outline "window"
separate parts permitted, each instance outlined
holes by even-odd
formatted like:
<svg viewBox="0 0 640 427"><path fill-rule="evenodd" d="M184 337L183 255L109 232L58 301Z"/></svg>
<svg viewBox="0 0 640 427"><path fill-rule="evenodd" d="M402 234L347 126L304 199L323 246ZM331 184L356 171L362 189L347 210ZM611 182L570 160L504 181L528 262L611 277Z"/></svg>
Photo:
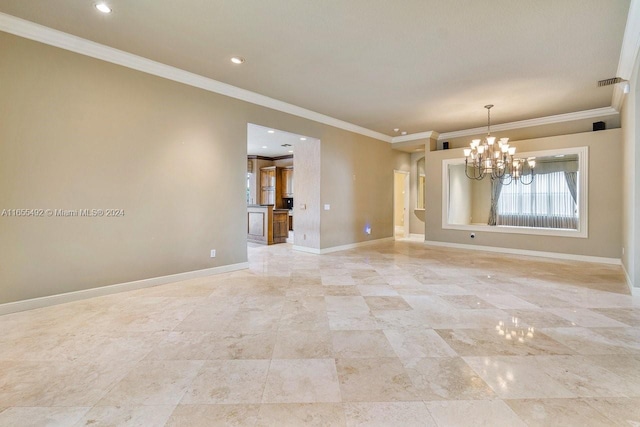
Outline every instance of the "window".
<svg viewBox="0 0 640 427"><path fill-rule="evenodd" d="M509 185L502 186L497 205L497 225L523 227L555 228L560 229L578 229L578 209L576 197L577 191L576 185L578 172L560 172L537 174L531 185L525 185L519 182L514 182ZM572 193L570 185L575 187Z"/></svg>
<svg viewBox="0 0 640 427"><path fill-rule="evenodd" d="M588 146L519 153L522 158L536 157L535 179L527 186L517 183L501 185L500 180L492 180L488 178L477 181L466 177L464 157L452 157L458 154L454 151L443 152L442 167L442 229L449 229L498 233L528 234L583 238L588 238Z"/></svg>

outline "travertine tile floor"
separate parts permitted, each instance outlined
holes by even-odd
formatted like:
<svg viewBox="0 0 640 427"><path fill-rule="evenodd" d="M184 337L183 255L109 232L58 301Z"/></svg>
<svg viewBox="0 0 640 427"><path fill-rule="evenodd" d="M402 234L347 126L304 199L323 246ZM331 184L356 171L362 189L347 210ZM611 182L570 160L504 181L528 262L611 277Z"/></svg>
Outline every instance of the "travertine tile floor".
<svg viewBox="0 0 640 427"><path fill-rule="evenodd" d="M629 296L620 267L427 247L418 242L397 241L321 256L293 252L289 245L249 248L251 269L82 301L0 317L0 426L213 426L217 425L286 426L292 425L467 426L640 425L640 299Z"/></svg>

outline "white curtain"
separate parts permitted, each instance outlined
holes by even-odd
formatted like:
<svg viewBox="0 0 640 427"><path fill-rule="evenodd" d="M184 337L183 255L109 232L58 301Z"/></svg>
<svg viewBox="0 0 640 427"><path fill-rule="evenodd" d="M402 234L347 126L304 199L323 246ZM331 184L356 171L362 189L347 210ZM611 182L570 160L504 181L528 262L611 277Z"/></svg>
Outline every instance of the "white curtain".
<svg viewBox="0 0 640 427"><path fill-rule="evenodd" d="M497 225L525 227L556 228L563 229L578 229L578 218L577 205L570 188L567 184L567 180L564 172L553 172L551 173L537 174L530 185L524 185L519 182L513 182L509 185L503 186L497 205Z"/></svg>

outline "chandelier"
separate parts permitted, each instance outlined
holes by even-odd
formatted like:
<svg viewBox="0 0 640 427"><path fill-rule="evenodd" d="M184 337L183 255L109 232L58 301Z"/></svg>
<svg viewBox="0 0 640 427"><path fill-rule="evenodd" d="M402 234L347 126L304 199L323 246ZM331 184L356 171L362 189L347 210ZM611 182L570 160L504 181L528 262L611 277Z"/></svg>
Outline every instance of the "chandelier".
<svg viewBox="0 0 640 427"><path fill-rule="evenodd" d="M493 180L499 179L503 185L507 185L514 181L518 181L525 185L533 183L535 163L535 157L530 157L526 159L514 157L516 151L515 147L509 146L508 142L509 138L501 138L496 142L496 138L491 136L490 131L490 109L494 106L490 104L485 106L488 116L488 132L487 136L484 140L478 139L474 139L470 144L470 148L464 149L465 161L465 172L468 178L477 180L481 180L488 176Z"/></svg>

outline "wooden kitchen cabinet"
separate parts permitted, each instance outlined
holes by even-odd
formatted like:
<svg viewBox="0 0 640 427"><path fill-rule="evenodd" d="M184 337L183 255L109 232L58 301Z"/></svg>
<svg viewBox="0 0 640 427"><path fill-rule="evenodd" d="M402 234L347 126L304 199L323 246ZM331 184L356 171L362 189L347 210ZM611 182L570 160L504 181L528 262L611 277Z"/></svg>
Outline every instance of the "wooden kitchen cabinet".
<svg viewBox="0 0 640 427"><path fill-rule="evenodd" d="M289 198L293 198L293 167L287 167L282 170L283 196L281 197Z"/></svg>
<svg viewBox="0 0 640 427"><path fill-rule="evenodd" d="M273 166L261 168L260 175L260 205L274 205L274 208L279 209L283 207L282 194L282 175L281 170L283 169Z"/></svg>
<svg viewBox="0 0 640 427"><path fill-rule="evenodd" d="M288 236L288 228L289 210L278 209L273 211L273 239L274 243L285 243Z"/></svg>

